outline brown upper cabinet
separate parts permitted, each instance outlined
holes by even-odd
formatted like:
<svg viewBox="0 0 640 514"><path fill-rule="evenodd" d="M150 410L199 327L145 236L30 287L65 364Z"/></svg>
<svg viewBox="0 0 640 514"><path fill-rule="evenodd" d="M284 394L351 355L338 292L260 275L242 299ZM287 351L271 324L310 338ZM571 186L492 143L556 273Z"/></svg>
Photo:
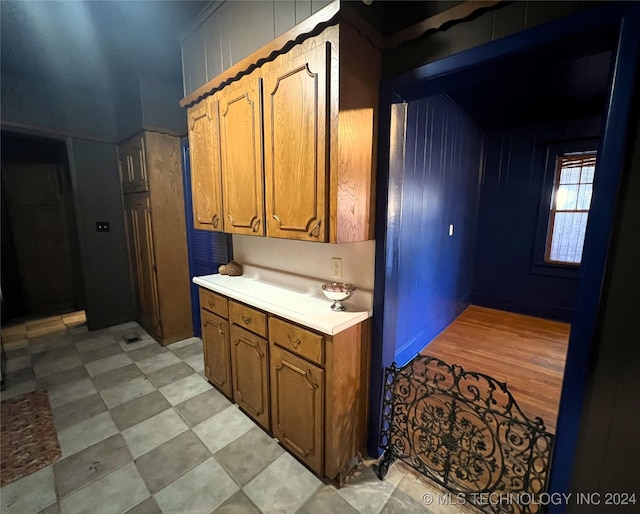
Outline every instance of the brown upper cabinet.
<svg viewBox="0 0 640 514"><path fill-rule="evenodd" d="M264 235L264 203L262 161L262 99L261 87L262 81L257 72L242 78L237 82L222 90L219 95L220 143L221 152L224 216L224 232L241 234Z"/></svg>
<svg viewBox="0 0 640 514"><path fill-rule="evenodd" d="M350 25L338 23L276 55L259 67L202 99L189 110L191 154L212 155L211 162L220 162L221 186L219 190L193 196L197 227L199 211L209 213L205 207L197 205L222 192L223 230L227 232L323 242L340 243L372 239L374 229L376 118L380 72L380 52ZM216 136L216 123L212 124L210 144L207 137L196 138L191 129L196 110L207 101L217 105L219 132ZM205 179L198 178L206 166L192 171L194 184L208 184ZM215 175L206 187L216 188ZM209 166L211 175L216 173L214 164ZM204 151L193 146L208 145Z"/></svg>
<svg viewBox="0 0 640 514"><path fill-rule="evenodd" d="M190 162L191 166L193 209L194 225L196 229L223 231L221 180L219 154L218 120L216 111L217 105L213 97L208 97L188 110L188 130L190 146Z"/></svg>

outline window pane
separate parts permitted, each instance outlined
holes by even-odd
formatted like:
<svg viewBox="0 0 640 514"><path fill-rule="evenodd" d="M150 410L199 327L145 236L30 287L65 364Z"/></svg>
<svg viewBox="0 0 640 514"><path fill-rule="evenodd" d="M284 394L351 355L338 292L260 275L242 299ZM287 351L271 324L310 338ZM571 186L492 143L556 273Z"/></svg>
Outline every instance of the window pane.
<svg viewBox="0 0 640 514"><path fill-rule="evenodd" d="M584 183L589 183L593 182L594 176L595 166L591 165L593 166L588 166L583 168L582 171L581 182Z"/></svg>
<svg viewBox="0 0 640 514"><path fill-rule="evenodd" d="M550 256L550 260L561 262L580 263L583 249L588 213L556 213L551 243Z"/></svg>
<svg viewBox="0 0 640 514"><path fill-rule="evenodd" d="M576 209L578 193L578 185L561 185L558 189L556 195L556 210L574 210Z"/></svg>
<svg viewBox="0 0 640 514"><path fill-rule="evenodd" d="M576 184L580 182L580 167L575 167L565 168L563 167L561 171L560 178L560 184Z"/></svg>
<svg viewBox="0 0 640 514"><path fill-rule="evenodd" d="M590 207L591 198L592 194L592 184L584 184L580 186L578 195L577 208L579 210L588 210Z"/></svg>

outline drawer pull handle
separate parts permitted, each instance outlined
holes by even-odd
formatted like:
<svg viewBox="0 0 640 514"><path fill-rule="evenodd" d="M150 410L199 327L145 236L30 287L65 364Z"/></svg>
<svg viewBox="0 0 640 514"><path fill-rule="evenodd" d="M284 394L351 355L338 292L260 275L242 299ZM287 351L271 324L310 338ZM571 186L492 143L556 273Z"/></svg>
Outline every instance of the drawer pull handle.
<svg viewBox="0 0 640 514"><path fill-rule="evenodd" d="M261 220L258 218L254 223L251 229L254 233L257 233L259 229Z"/></svg>
<svg viewBox="0 0 640 514"><path fill-rule="evenodd" d="M216 213L213 217L213 226L214 228L218 228L219 221L219 217Z"/></svg>
<svg viewBox="0 0 640 514"><path fill-rule="evenodd" d="M225 336L225 332L223 330L219 329L218 328L218 332L220 336Z"/></svg>
<svg viewBox="0 0 640 514"><path fill-rule="evenodd" d="M215 307L215 301L211 300L209 300L208 303L211 308Z"/></svg>
<svg viewBox="0 0 640 514"><path fill-rule="evenodd" d="M242 314L241 319L242 317L242 320L245 324L249 324L251 322L251 318L247 316L244 314Z"/></svg>
<svg viewBox="0 0 640 514"><path fill-rule="evenodd" d="M319 237L320 231L319 229L322 222L322 220L318 220L311 229L308 233L309 237Z"/></svg>

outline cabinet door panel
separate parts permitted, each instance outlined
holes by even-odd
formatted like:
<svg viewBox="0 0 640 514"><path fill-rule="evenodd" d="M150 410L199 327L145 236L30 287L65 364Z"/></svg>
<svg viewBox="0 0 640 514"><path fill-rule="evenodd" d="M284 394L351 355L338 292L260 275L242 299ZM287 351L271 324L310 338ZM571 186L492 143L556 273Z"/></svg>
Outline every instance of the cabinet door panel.
<svg viewBox="0 0 640 514"><path fill-rule="evenodd" d="M205 310L201 310L201 315L202 333L205 367L205 376L227 396L232 398L231 371L228 322L225 320Z"/></svg>
<svg viewBox="0 0 640 514"><path fill-rule="evenodd" d="M219 102L220 136L224 209L224 232L255 235L264 235L263 210L264 212L263 189L261 85L261 79L250 76L240 80L237 85L226 88L221 92Z"/></svg>
<svg viewBox="0 0 640 514"><path fill-rule="evenodd" d="M148 194L127 195L124 204L129 243L130 255L134 277L139 320L143 326L158 336L162 336L160 321L156 271L150 207Z"/></svg>
<svg viewBox="0 0 640 514"><path fill-rule="evenodd" d="M234 400L252 417L265 428L269 430L268 356L267 341L236 326L231 325L231 351L233 386L233 392Z"/></svg>
<svg viewBox="0 0 640 514"><path fill-rule="evenodd" d="M124 193L142 192L148 191L148 176L146 167L144 137L140 135L130 139L118 146L119 165L122 185L122 189Z"/></svg>
<svg viewBox="0 0 640 514"><path fill-rule="evenodd" d="M273 345L270 345L272 430L274 436L319 475L323 473L323 422L324 370Z"/></svg>
<svg viewBox="0 0 640 514"><path fill-rule="evenodd" d="M214 97L207 97L188 111L188 121L193 207L194 225L196 229L213 230L223 231L222 214L222 200L216 105Z"/></svg>
<svg viewBox="0 0 640 514"><path fill-rule="evenodd" d="M328 101L328 44L321 44L302 53L292 51L282 64L265 72L264 108L265 112L265 175L267 236L316 241L326 241L327 234L326 211L327 207L328 149L327 113Z"/></svg>

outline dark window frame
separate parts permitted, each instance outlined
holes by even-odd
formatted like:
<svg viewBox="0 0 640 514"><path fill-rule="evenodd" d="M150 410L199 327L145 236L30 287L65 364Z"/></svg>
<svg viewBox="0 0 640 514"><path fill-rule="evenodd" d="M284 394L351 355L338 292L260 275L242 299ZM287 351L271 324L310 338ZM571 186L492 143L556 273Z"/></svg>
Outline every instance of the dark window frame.
<svg viewBox="0 0 640 514"><path fill-rule="evenodd" d="M580 264L547 261L547 243L550 233L551 211L550 207L556 180L557 158L567 154L597 152L599 141L596 137L582 140L553 143L547 144L545 154L543 166L543 178L541 191L535 241L533 251L531 269L532 274L574 279L579 275Z"/></svg>

